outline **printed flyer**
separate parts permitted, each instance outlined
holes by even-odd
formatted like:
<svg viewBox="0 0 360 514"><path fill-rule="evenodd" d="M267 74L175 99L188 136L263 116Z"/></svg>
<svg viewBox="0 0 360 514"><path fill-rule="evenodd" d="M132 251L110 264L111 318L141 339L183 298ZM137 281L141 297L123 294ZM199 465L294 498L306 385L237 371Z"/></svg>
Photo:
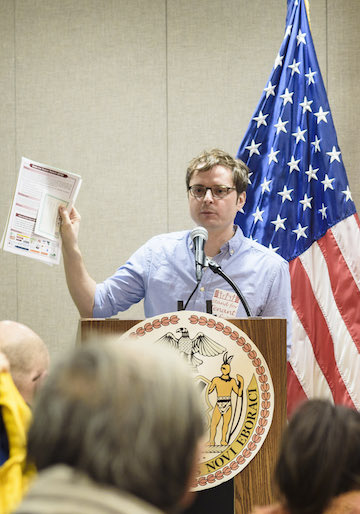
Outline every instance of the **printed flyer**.
<svg viewBox="0 0 360 514"><path fill-rule="evenodd" d="M23 157L22 159L15 193L1 245L4 250L19 255L30 257L49 264L59 264L61 253L60 221L58 211L59 205L64 205L70 211L74 204L80 188L82 180L79 175L30 160Z"/></svg>

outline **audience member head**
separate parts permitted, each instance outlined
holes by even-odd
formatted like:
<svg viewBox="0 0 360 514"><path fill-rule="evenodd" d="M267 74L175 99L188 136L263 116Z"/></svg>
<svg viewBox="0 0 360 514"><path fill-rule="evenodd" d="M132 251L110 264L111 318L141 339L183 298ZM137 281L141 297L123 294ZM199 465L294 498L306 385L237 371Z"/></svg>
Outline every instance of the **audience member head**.
<svg viewBox="0 0 360 514"><path fill-rule="evenodd" d="M46 345L39 336L28 327L22 324L12 321L0 321L0 350L7 358L10 366L10 370L14 383L26 402L30 405L32 405L36 391L47 373L49 365L49 354Z"/></svg>
<svg viewBox="0 0 360 514"><path fill-rule="evenodd" d="M56 364L36 399L32 426L29 431L28 454L40 471L57 464L65 464L85 473L98 483L105 484L130 493L168 512L184 499L197 464L199 444L205 429L201 404L188 366L173 349L134 340L107 341L99 341L79 347Z"/></svg>
<svg viewBox="0 0 360 514"><path fill-rule="evenodd" d="M195 172L207 172L215 166L219 165L229 169L232 173L233 183L236 188L236 191L238 195L246 191L248 183L248 176L249 170L245 163L239 159L233 158L230 154L218 149L213 149L208 151L204 151L198 156L191 160L187 169L186 178L186 187L189 188L191 179Z"/></svg>
<svg viewBox="0 0 360 514"><path fill-rule="evenodd" d="M284 435L275 473L276 482L287 508L291 514L317 514L322 512L334 497L351 490L360 489L360 413L343 406L333 404L324 400L310 400L300 406L291 419Z"/></svg>

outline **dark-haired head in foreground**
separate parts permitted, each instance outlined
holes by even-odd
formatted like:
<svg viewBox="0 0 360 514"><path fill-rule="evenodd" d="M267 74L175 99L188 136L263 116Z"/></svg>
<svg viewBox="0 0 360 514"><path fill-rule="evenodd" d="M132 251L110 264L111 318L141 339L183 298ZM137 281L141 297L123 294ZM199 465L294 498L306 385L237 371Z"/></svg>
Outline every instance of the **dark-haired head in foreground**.
<svg viewBox="0 0 360 514"><path fill-rule="evenodd" d="M329 505L332 499L346 492L360 489L360 413L343 406L335 405L323 400L311 400L302 404L291 419L284 435L275 473L276 482L288 511L292 514L318 514L323 512Z"/></svg>

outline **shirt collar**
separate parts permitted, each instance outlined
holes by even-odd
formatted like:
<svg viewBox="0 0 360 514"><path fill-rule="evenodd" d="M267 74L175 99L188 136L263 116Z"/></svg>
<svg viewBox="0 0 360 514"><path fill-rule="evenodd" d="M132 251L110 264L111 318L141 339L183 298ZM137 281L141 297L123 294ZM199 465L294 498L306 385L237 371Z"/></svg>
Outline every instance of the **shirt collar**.
<svg viewBox="0 0 360 514"><path fill-rule="evenodd" d="M236 225L234 225L235 233L233 237L224 245L223 246L221 250L226 249L227 249L230 255L232 255L236 254L238 250L239 250L244 240L244 236L242 231L240 227Z"/></svg>

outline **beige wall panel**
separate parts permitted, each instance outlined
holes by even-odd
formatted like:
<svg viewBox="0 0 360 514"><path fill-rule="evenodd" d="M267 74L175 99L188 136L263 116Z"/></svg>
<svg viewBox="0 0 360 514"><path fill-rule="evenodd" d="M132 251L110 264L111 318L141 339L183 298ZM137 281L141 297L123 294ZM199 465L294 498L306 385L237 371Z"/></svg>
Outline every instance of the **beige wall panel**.
<svg viewBox="0 0 360 514"><path fill-rule="evenodd" d="M327 0L310 0L309 4L310 8L309 10L310 16L311 35L313 40L318 61L325 86L327 89L327 16Z"/></svg>
<svg viewBox="0 0 360 514"><path fill-rule="evenodd" d="M16 173L14 164L15 158L15 98L14 91L15 79L14 16L14 2L9 0L0 2L0 32L1 36L0 55L0 90L1 94L0 115L0 158L1 162L0 175L0 239L3 233L16 181ZM16 292L17 278L16 273L17 259L14 255L4 252L0 252L0 319L17 319L17 296Z"/></svg>
<svg viewBox="0 0 360 514"><path fill-rule="evenodd" d="M347 172L351 192L358 211L360 210L360 173L359 168L360 156L359 133L360 105L358 99L359 92L360 60L360 4L359 0L347 0L340 2L333 0L328 0L328 94L338 138L342 158Z"/></svg>
<svg viewBox="0 0 360 514"><path fill-rule="evenodd" d="M235 154L268 79L284 33L286 12L286 3L278 0L261 1L230 0L226 2L219 0L169 0L168 8L169 142L169 181L175 185L170 191L169 201L173 208L169 212L170 228L174 230L194 226L189 216L183 218L180 213L188 211L184 182L184 171L189 160L206 148L219 147Z"/></svg>
<svg viewBox="0 0 360 514"><path fill-rule="evenodd" d="M72 345L76 336L78 315L67 290L62 269L58 266L51 267L25 257L18 257L18 284L17 288L18 312L18 320L28 325L40 335L46 343L52 355Z"/></svg>
<svg viewBox="0 0 360 514"><path fill-rule="evenodd" d="M250 2L229 2L225 4L219 0L196 2L168 1L169 139L169 176L176 186L170 193L170 201L173 208L169 215L170 228L177 229L184 227L184 223L193 224L189 216L184 220L177 213L187 209L186 198L177 196L183 185L183 172L189 159L204 148L219 146L235 154L270 73L272 64L281 43L285 25L286 1ZM358 117L358 103L354 102L356 81L359 66L357 56L360 38L358 28L360 4L357 0L341 2L322 0L312 0L310 4L310 17L313 40L324 82L327 89L337 131L355 202L359 204L358 197L360 175L357 171L359 145L353 144L357 133L352 129ZM341 84L344 94L338 89Z"/></svg>
<svg viewBox="0 0 360 514"><path fill-rule="evenodd" d="M154 234L167 230L167 205L165 87L166 48L165 43L165 9L163 1L139 2L128 0L31 1L19 0L16 4L17 75L17 159L19 164L21 155L81 174L84 180L77 204L83 218L80 242L89 271L98 282L110 274L141 244ZM53 351L70 344L75 333L78 316L67 291L62 266L51 268L22 258L18 276L19 317L23 320L36 320L36 328L50 344ZM125 317L143 318L142 308L135 309Z"/></svg>
<svg viewBox="0 0 360 514"><path fill-rule="evenodd" d="M203 149L218 146L235 154L267 81L284 33L287 0L150 0L2 0L0 4L0 26L2 37L0 52L0 84L2 95L0 154L2 158L0 220L4 224L22 155L36 160L81 174L84 180L77 203L82 216L80 243L90 273L98 282L112 273L133 251L155 233L193 227L188 213L184 176L188 161ZM359 208L360 199L359 148L355 127L360 112L355 89L359 72L359 0L310 0L312 33L354 199ZM53 354L72 344L77 327L78 315L67 290L62 265L52 267L2 252L0 256L0 280L2 291L0 318L11 317L28 324L44 338ZM136 306L119 317L143 318L142 306Z"/></svg>
<svg viewBox="0 0 360 514"><path fill-rule="evenodd" d="M186 221L190 227L194 225L189 216L184 220L177 213L187 209L183 178L187 162L203 149L217 146L235 154L269 77L274 61L281 44L285 28L286 10L286 1L278 0L266 1L230 1L225 3L219 0L196 2L168 1L169 139L169 177L177 185L171 192L171 203L175 208L170 211L169 219L171 228L180 230ZM317 54L321 69L326 73L326 0L319 0L311 4L311 17Z"/></svg>

